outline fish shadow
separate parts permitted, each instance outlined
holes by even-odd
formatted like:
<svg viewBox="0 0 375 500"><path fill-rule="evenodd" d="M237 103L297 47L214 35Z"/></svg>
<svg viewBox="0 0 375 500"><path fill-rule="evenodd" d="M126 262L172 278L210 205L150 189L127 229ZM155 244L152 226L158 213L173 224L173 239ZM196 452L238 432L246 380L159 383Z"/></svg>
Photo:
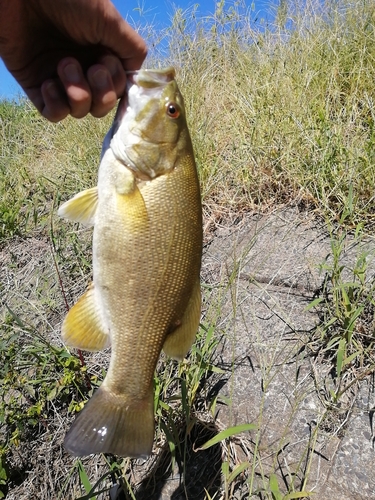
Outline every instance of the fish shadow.
<svg viewBox="0 0 375 500"><path fill-rule="evenodd" d="M206 498L206 492L212 497L220 490L221 482L222 451L220 444L216 444L205 450L198 450L202 445L212 438L219 432L215 424L211 422L204 422L197 420L188 434L186 424L182 427L179 434L180 442L175 449L175 459L173 463L168 444L160 453L154 466L142 480L137 490L136 496L137 500L201 500Z"/></svg>

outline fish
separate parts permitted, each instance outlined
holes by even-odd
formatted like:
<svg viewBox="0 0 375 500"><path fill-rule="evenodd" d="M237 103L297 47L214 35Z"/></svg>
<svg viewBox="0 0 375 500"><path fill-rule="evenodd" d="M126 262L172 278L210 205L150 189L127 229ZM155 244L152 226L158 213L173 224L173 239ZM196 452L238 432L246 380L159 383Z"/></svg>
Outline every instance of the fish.
<svg viewBox="0 0 375 500"><path fill-rule="evenodd" d="M107 373L102 383L79 413L65 437L64 447L71 454L79 457L103 452L126 457L146 457L152 453L155 429L153 377L161 351L178 360L184 359L194 341L199 326L201 311L200 273L202 250L202 212L199 182L183 99L176 82L174 68L156 70L137 70L128 75L128 91L120 100L112 127L104 139L96 186L79 193L59 207L58 216L93 227L92 282L67 314L62 325L62 339L67 346L89 351L99 351L111 345L111 356Z"/></svg>

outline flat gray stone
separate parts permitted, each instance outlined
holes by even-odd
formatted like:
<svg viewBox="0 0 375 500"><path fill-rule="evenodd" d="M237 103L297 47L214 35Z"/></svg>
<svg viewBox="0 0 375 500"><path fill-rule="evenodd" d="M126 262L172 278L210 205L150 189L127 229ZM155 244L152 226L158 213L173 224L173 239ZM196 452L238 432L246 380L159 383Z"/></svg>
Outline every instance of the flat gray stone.
<svg viewBox="0 0 375 500"><path fill-rule="evenodd" d="M319 497L335 499L375 499L374 468L375 456L372 444L369 411L374 406L373 379L364 380L345 393L335 407L329 408L330 365L306 355L305 345L309 338L308 334L319 321L317 313L305 311L324 278L319 272L319 264L332 258L330 239L323 225L312 218L292 210L265 216L247 216L236 227L219 229L205 254L203 272L207 282L218 284L206 299L206 321L214 321L218 311L221 315L217 325L222 331L226 343L221 355L221 364L229 369L229 378L220 395L226 404L219 405L218 420L224 428L245 423L256 423L259 427L260 440L255 430L242 437L242 445L246 442L247 459L252 463L255 455L260 465L256 468L259 489L271 473L278 474L280 491L286 491L285 485L312 491ZM363 252L368 252L369 273L373 273L374 240L370 238L360 245L347 240L342 255L342 262L349 266Z"/></svg>

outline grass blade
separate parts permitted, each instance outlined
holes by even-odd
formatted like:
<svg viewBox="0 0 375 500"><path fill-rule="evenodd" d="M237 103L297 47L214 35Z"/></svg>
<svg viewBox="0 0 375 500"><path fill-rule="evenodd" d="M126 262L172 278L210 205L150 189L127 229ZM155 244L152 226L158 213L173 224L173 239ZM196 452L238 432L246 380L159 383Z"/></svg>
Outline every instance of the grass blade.
<svg viewBox="0 0 375 500"><path fill-rule="evenodd" d="M92 489L92 487L86 472L81 461L78 458L78 462L77 462L80 480L85 489L86 493L89 494ZM92 497L93 500L96 500L96 497Z"/></svg>
<svg viewBox="0 0 375 500"><path fill-rule="evenodd" d="M244 432L252 430L256 430L258 428L256 424L243 424L237 426L231 427L220 432L213 438L208 441L203 445L194 451L198 451L205 450L234 435Z"/></svg>

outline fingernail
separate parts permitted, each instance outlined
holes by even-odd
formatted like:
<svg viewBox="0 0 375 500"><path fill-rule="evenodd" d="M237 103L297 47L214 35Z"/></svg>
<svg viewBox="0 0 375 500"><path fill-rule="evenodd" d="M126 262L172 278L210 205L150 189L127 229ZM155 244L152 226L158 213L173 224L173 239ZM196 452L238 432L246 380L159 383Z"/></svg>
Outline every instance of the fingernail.
<svg viewBox="0 0 375 500"><path fill-rule="evenodd" d="M103 88L107 87L108 83L108 78L107 73L105 70L99 69L93 73L92 76L93 83L94 83L96 87Z"/></svg>
<svg viewBox="0 0 375 500"><path fill-rule="evenodd" d="M46 84L45 89L51 98L56 99L60 99L60 94L59 87L54 82L50 82Z"/></svg>
<svg viewBox="0 0 375 500"><path fill-rule="evenodd" d="M117 60L113 57L107 57L106 62L105 60L105 65L107 68L112 77L116 75L118 72L118 65L119 67Z"/></svg>
<svg viewBox="0 0 375 500"><path fill-rule="evenodd" d="M66 65L63 70L65 76L69 82L74 83L79 83L81 79L81 75L80 72L76 66L76 65L69 63L71 64Z"/></svg>

